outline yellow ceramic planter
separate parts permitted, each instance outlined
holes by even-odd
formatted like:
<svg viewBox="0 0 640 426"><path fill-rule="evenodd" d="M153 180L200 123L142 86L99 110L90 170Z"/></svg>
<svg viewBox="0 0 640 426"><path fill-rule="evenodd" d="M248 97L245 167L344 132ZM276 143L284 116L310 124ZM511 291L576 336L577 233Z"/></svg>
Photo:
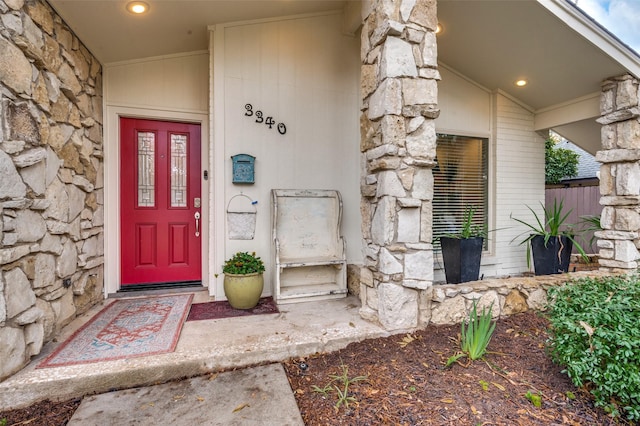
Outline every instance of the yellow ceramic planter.
<svg viewBox="0 0 640 426"><path fill-rule="evenodd" d="M256 306L262 293L264 282L262 273L244 274L246 275L224 273L224 288L225 294L231 306L236 309L250 309Z"/></svg>

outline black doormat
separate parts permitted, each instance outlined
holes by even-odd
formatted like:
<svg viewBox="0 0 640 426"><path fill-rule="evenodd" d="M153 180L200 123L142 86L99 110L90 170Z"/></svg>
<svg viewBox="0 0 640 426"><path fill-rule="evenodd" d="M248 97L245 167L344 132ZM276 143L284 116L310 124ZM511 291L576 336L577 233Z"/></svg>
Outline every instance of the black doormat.
<svg viewBox="0 0 640 426"><path fill-rule="evenodd" d="M149 283L137 284L132 284L122 285L118 293L131 292L154 290L168 289L191 288L202 288L202 284L201 281L181 281L179 282Z"/></svg>

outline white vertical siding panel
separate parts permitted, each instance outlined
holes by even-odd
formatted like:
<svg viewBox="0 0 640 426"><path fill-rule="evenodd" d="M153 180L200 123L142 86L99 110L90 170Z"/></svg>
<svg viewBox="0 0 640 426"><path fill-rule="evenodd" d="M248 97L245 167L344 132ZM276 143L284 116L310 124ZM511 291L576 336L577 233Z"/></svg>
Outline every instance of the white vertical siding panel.
<svg viewBox="0 0 640 426"><path fill-rule="evenodd" d="M193 52L185 54L149 58L105 65L105 96L106 104L110 106L124 106L159 109L170 111L177 111L206 113L208 109L208 52Z"/></svg>
<svg viewBox="0 0 640 426"><path fill-rule="evenodd" d="M438 105L441 111L440 115L436 120L436 127L438 131L451 132L456 134L472 136L486 136L490 133L491 125L491 96L489 92L459 75L446 67L440 67L439 71L442 79L438 85Z"/></svg>
<svg viewBox="0 0 640 426"><path fill-rule="evenodd" d="M520 273L527 270L526 261L526 247L517 245L521 239L511 242L513 238L525 230L522 225L511 219L511 215L528 221L534 219L526 206L530 206L537 211L541 211L540 202L544 202L544 140L533 131L534 114L501 94L495 94L495 101L495 216L495 227L500 230L493 233L495 248L495 264L484 268L485 274L501 276Z"/></svg>
<svg viewBox="0 0 640 426"><path fill-rule="evenodd" d="M268 264L271 243L270 222L270 190L274 188L337 189L342 193L344 203L343 232L347 241L347 257L349 262L362 263L361 217L360 213L359 90L360 61L359 54L359 38L342 34L342 16L338 13L259 22L232 24L216 30L224 32L224 64L215 64L223 69L225 97L224 131L225 197L220 203L241 192L258 201L256 237L253 241L228 240L225 245L229 254L239 250L256 250ZM247 153L256 157L256 183L252 185L234 185L231 181L231 162L228 157L240 153ZM252 103L255 111L259 109L287 127L286 135L280 135L277 130L255 122L255 117L244 117L245 103ZM220 206L217 211L221 214L224 206Z"/></svg>

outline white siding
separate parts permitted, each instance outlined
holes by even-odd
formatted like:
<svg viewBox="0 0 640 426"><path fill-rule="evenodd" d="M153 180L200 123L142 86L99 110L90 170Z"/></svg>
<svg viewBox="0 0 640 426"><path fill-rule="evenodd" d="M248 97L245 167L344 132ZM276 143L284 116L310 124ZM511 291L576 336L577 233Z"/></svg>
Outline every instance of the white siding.
<svg viewBox="0 0 640 426"><path fill-rule="evenodd" d="M217 264L238 250L256 251L267 262L268 278L272 268L270 256L272 241L270 215L270 189L335 189L340 191L344 202L342 230L347 242L347 259L349 263L362 263L362 246L360 203L360 182L359 85L360 71L359 38L342 34L342 14L332 14L308 16L216 26L214 30L214 97L213 112L214 132L214 165L224 189L214 201L213 210L218 223L216 230L225 243L214 248ZM241 192L258 201L256 234L254 240L227 240L225 203ZM232 166L231 155L246 153L256 157L255 185L234 185L231 180ZM277 130L255 122L255 116L245 117L245 107L248 103L276 121L286 124L286 135L280 135ZM271 283L265 282L265 293L270 291Z"/></svg>
<svg viewBox="0 0 640 426"><path fill-rule="evenodd" d="M439 69L441 80L438 85L438 106L441 112L436 121L436 127L438 132L470 136L478 136L487 137L491 129L491 94L486 90L464 78L448 68L441 66Z"/></svg>
<svg viewBox="0 0 640 426"><path fill-rule="evenodd" d="M114 105L186 112L207 112L208 106L208 51L150 58L105 65L105 83L104 92L106 105Z"/></svg>
<svg viewBox="0 0 640 426"><path fill-rule="evenodd" d="M495 229L500 229L490 235L495 245L494 259L498 263L483 268L482 272L489 276L500 276L520 273L526 270L526 247L518 245L520 238L511 243L513 238L525 230L521 225L511 219L510 215L528 221L533 217L527 206L531 206L537 212L541 211L540 202L544 202L544 140L533 129L534 114L498 92L495 97L495 112L496 116L495 133Z"/></svg>

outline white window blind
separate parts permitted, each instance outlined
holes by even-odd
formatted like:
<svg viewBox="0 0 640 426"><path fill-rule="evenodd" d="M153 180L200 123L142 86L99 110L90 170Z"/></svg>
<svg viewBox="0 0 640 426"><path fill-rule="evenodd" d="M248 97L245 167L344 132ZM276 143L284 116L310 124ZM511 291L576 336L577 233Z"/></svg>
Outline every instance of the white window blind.
<svg viewBox="0 0 640 426"><path fill-rule="evenodd" d="M473 223L487 230L488 218L488 139L444 134L437 134L437 165L434 170L433 230L434 246L439 247L438 237L451 233L456 233L460 231L466 205L476 207Z"/></svg>

